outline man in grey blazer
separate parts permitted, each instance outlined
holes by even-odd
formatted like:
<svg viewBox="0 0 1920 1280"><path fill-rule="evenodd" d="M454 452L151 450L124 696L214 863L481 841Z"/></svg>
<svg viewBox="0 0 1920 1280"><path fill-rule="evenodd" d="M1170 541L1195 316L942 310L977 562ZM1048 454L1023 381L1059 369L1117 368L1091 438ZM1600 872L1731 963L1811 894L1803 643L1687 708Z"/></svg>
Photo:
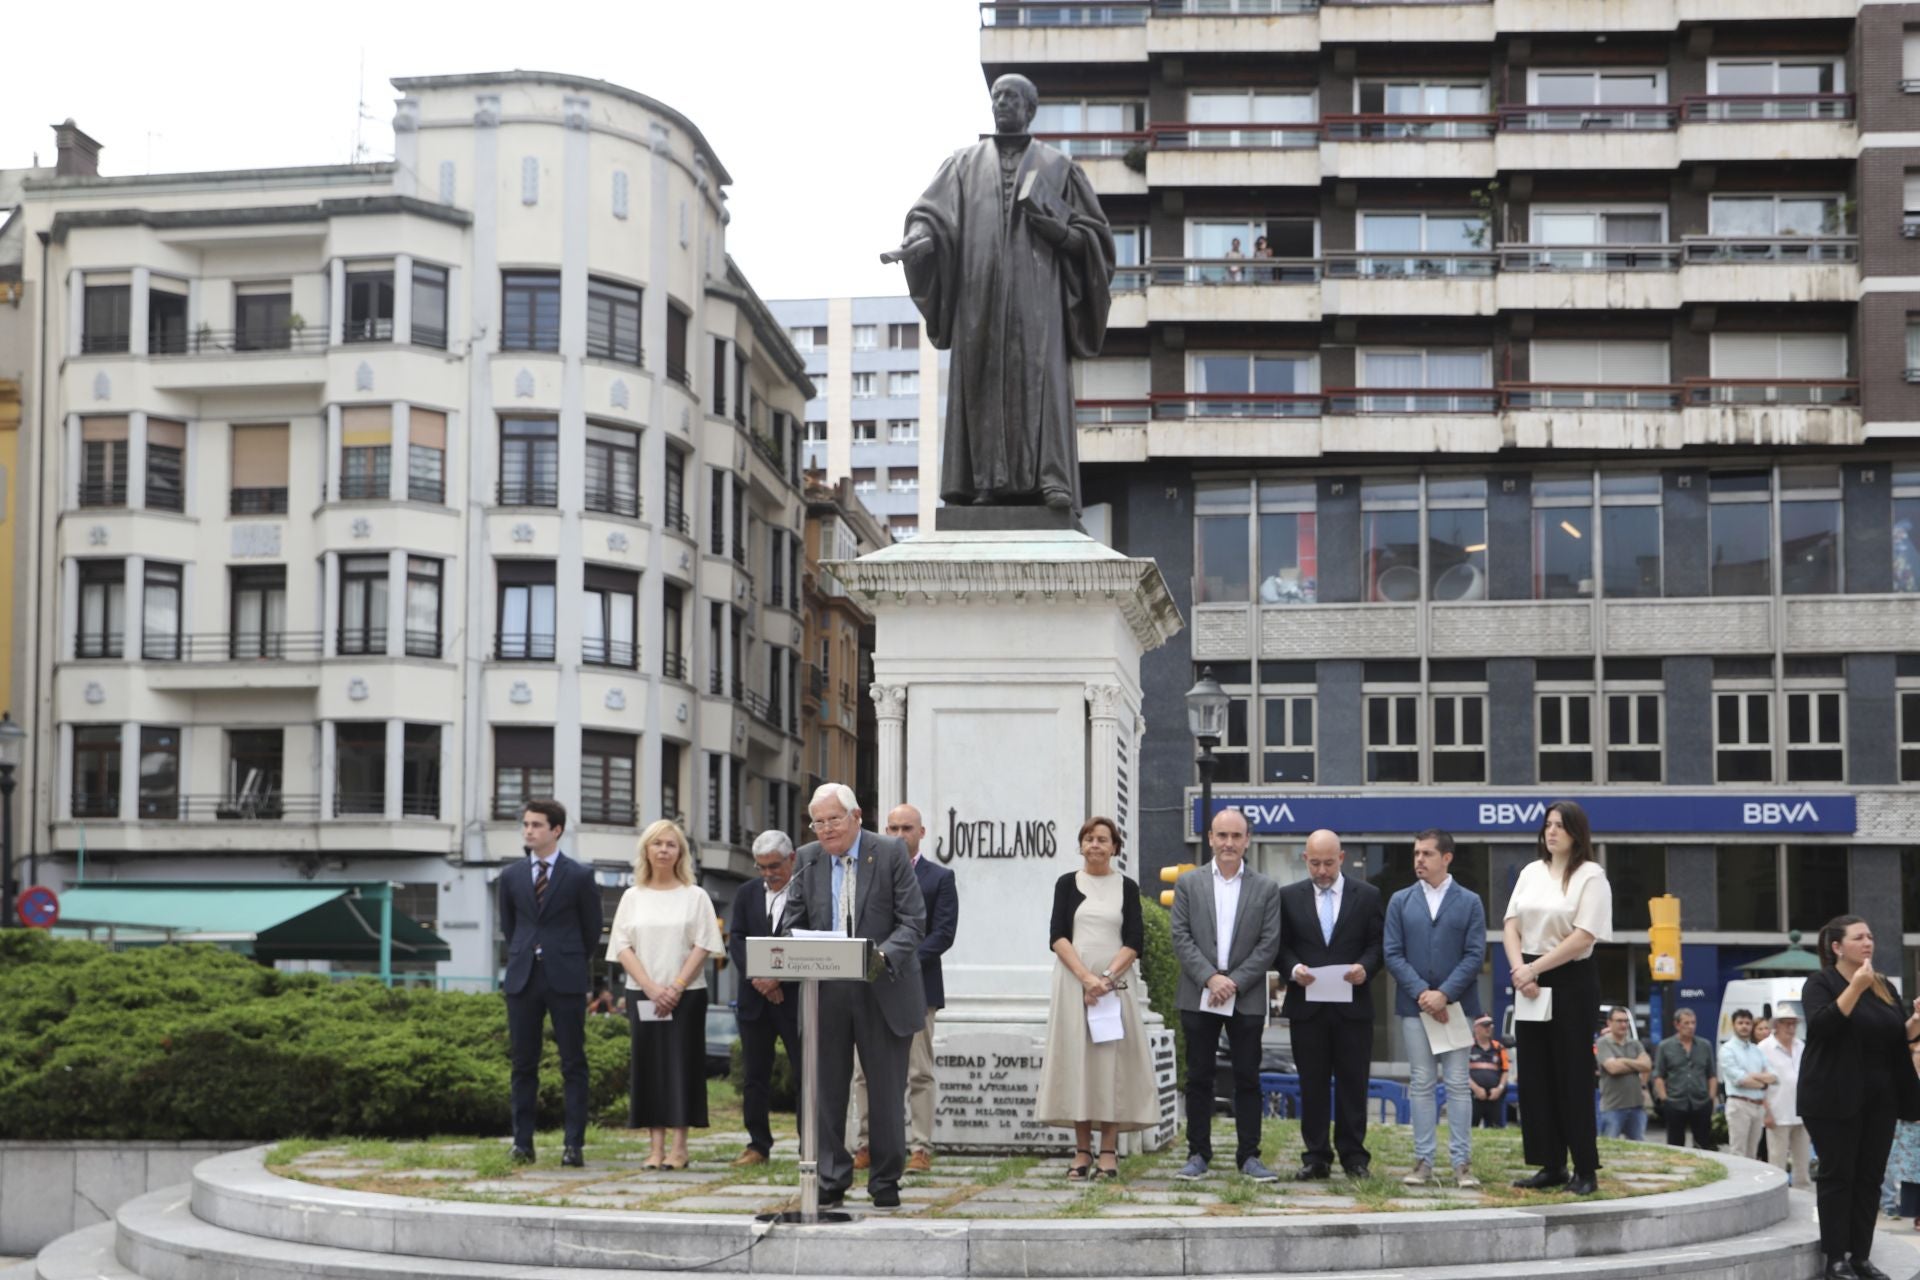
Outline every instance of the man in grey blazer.
<svg viewBox="0 0 1920 1280"><path fill-rule="evenodd" d="M1275 1182L1279 1178L1260 1159L1262 1097L1260 1088L1261 1038L1266 1019L1267 972L1275 962L1280 940L1279 888L1268 878L1244 867L1250 831L1246 815L1234 807L1214 813L1208 835L1212 861L1178 878L1171 921L1173 947L1180 967L1176 996L1187 1052L1188 1161L1176 1177L1190 1181L1205 1177L1212 1157L1211 1126L1217 1047L1222 1031L1227 1035L1234 1078L1234 1109L1237 1137L1235 1167L1258 1182Z"/></svg>
<svg viewBox="0 0 1920 1280"><path fill-rule="evenodd" d="M808 808L816 840L798 850L799 868L789 898L783 933L797 929L840 930L873 940L878 956L866 982L832 981L823 984L819 1001L817 1110L820 1208L838 1208L852 1181L853 1162L844 1140L855 1049L866 1072L871 1107L869 1189L875 1209L899 1208L899 1183L906 1163L905 1096L912 1036L924 1026L927 1005L917 954L926 926L924 901L903 841L861 829L858 800L845 784L826 783L816 791Z"/></svg>
<svg viewBox="0 0 1920 1280"><path fill-rule="evenodd" d="M1437 1151L1436 1077L1445 1073L1451 1162L1457 1185L1468 1189L1481 1185L1471 1171L1470 1027L1481 1011L1477 985L1487 950L1485 908L1477 893L1460 885L1449 873L1455 845L1449 832L1433 827L1418 833L1412 852L1416 882L1396 893L1387 906L1384 924L1384 963L1396 982L1395 1006L1410 1067L1410 1091L1415 1165L1402 1181L1415 1187L1433 1183ZM1434 1054L1421 1014L1459 1028L1463 1042L1459 1048Z"/></svg>

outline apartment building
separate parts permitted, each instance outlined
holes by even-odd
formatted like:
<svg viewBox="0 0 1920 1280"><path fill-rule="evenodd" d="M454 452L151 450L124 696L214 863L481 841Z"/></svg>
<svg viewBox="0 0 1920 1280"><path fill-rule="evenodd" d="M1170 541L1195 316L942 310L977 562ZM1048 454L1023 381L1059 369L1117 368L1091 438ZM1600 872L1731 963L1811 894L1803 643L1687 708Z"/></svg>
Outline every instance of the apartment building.
<svg viewBox="0 0 1920 1280"><path fill-rule="evenodd" d="M1614 891L1617 942L1601 950L1607 998L1645 1000L1647 897L1679 894L1689 945L1683 996L1849 906L1913 948L1920 936L1920 402L1920 5L1833 0L1114 0L1099 4L982 4L982 69L1029 75L1043 98L1035 131L1081 160L1116 229L1121 262L1105 351L1076 370L1085 501L1111 504L1115 545L1158 560L1190 626L1179 642L1147 657L1144 778L1166 780L1146 797L1136 846L1155 865L1193 856L1197 771L1181 696L1209 668L1232 697L1214 795L1250 807L1258 866L1291 880L1305 833L1335 827L1364 874L1390 889L1409 882L1412 832L1448 826L1462 841L1453 871L1499 915L1549 799L1572 795L1589 805Z"/></svg>
<svg viewBox="0 0 1920 1280"><path fill-rule="evenodd" d="M88 874L127 879L388 879L406 886L397 901L453 944L446 974L481 978L496 971L491 881L519 852L520 803L553 793L573 815L567 849L597 869L612 904L633 862L637 826L666 813L686 822L717 905L749 874L751 833L798 814L802 413L811 389L800 356L725 251L727 171L693 122L663 103L613 84L566 75L513 72L399 79L394 163L131 177L59 176L26 182L26 285L47 292L46 324L34 333L30 466L49 500L34 515L33 729L26 826L45 883L67 883L84 848Z"/></svg>
<svg viewBox="0 0 1920 1280"><path fill-rule="evenodd" d="M944 421L947 354L933 348L924 333L919 312L910 298L899 296L772 301L769 305L805 358L816 393L806 408L806 469L823 474L830 485L850 477L854 495L886 526L892 539L906 540L931 527L939 501L940 429Z"/></svg>
<svg viewBox="0 0 1920 1280"><path fill-rule="evenodd" d="M825 561L850 561L892 544L887 525L880 522L854 492L855 480L844 476L832 486L810 480L806 492L806 684L802 702L809 792L827 780L852 786L872 829L884 827L885 816L877 807L877 712L871 695L874 619L821 564Z"/></svg>

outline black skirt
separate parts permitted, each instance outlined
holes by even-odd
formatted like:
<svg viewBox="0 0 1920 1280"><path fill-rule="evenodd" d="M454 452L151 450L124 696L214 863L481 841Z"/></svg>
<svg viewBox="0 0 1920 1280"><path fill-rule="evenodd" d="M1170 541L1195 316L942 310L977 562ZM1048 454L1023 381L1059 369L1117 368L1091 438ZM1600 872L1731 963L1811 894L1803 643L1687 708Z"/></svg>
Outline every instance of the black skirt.
<svg viewBox="0 0 1920 1280"><path fill-rule="evenodd" d="M629 989L627 997L632 1049L630 1075L629 1128L703 1128L709 1125L707 1104L705 1034L708 993L704 988L684 991L669 1021L640 1021L635 1010L646 997L639 989Z"/></svg>

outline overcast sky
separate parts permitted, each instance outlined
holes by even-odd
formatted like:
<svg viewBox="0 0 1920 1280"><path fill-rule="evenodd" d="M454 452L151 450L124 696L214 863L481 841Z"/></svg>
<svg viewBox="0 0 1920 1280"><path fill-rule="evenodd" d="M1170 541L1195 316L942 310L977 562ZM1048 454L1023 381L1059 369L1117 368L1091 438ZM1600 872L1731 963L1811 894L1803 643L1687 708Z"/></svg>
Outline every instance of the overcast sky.
<svg viewBox="0 0 1920 1280"><path fill-rule="evenodd" d="M661 99L696 122L731 174L729 248L763 298L904 293L900 267L881 267L877 253L898 241L904 213L946 154L991 126L979 56L976 0L593 0L541 4L472 0L459 4L354 0L292 6L188 0L169 5L84 0L72 6L18 5L8 15L9 67L0 78L0 168L53 163L52 123L70 117L102 143L101 172L111 175L347 162L360 143L365 159L391 159L392 77L527 68L602 78Z"/></svg>

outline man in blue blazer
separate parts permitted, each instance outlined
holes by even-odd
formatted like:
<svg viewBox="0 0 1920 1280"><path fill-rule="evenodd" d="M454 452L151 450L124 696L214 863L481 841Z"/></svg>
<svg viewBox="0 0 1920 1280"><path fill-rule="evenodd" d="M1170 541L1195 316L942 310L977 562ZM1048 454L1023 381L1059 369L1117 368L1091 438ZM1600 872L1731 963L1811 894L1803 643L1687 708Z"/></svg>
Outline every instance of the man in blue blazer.
<svg viewBox="0 0 1920 1280"><path fill-rule="evenodd" d="M1477 985L1487 950L1485 908L1478 894L1460 885L1449 873L1455 845L1449 832L1435 828L1420 832L1412 849L1416 882L1395 894L1387 906L1384 931L1385 963L1396 984L1395 1007L1411 1069L1410 1089L1415 1165L1402 1182L1419 1187L1433 1182L1437 1146L1436 1067L1445 1073L1451 1161L1457 1186L1479 1187L1471 1169L1470 1027L1481 1011ZM1460 1031L1460 1047L1434 1054L1422 1013Z"/></svg>
<svg viewBox="0 0 1920 1280"><path fill-rule="evenodd" d="M555 800L530 800L523 809L522 830L528 861L510 865L499 878L498 911L509 954L504 977L512 1071L513 1161L533 1163L539 1065L545 1021L550 1017L561 1064L565 1110L562 1165L581 1168L589 1099L589 1080L585 1046L586 1003L591 989L588 957L600 946L603 912L599 886L590 868L561 854L558 847L566 825L566 810Z"/></svg>

